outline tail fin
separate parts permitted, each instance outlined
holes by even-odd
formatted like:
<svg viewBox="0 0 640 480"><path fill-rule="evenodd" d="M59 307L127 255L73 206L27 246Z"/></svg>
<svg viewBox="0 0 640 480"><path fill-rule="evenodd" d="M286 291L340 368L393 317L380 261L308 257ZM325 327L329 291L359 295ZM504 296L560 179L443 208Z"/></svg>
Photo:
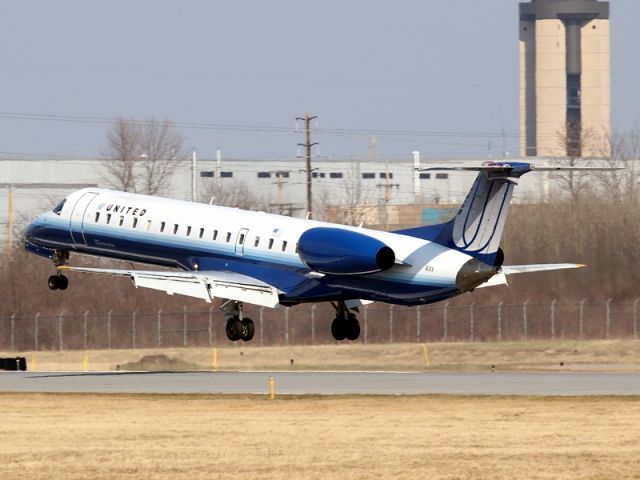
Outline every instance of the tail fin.
<svg viewBox="0 0 640 480"><path fill-rule="evenodd" d="M499 246L514 188L518 181L519 177L533 169L533 164L518 162L508 163L488 163L484 165L452 167L430 167L423 170L462 170L479 172L474 184L455 217L447 223L431 226L414 228L395 232L432 241L464 252L490 265L501 265L503 258Z"/></svg>
<svg viewBox="0 0 640 480"><path fill-rule="evenodd" d="M454 218L446 223L397 231L402 234L433 241L464 252L490 265L501 265L504 258L499 246L514 187L518 182L519 177L533 170L542 171L558 171L562 170L583 171L602 171L621 170L615 167L584 166L551 166L537 167L527 162L488 162L478 165L443 166L423 168L419 170L442 170L475 171L479 172L474 184L461 207Z"/></svg>

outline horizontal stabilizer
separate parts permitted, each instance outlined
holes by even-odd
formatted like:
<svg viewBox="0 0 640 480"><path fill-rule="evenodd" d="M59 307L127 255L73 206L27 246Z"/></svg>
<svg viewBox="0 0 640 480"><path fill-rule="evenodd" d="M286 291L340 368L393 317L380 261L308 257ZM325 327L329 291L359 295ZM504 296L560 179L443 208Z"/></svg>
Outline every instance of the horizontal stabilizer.
<svg viewBox="0 0 640 480"><path fill-rule="evenodd" d="M100 274L116 276L130 277L136 287L148 288L163 291L170 295L177 294L194 297L210 302L216 297L274 308L279 304L278 290L273 286L252 277L236 273L223 271L204 271L194 272L128 270L59 266L57 270Z"/></svg>
<svg viewBox="0 0 640 480"><path fill-rule="evenodd" d="M608 171L623 170L623 167L578 166L537 166L534 164L522 162L484 162L482 163L448 164L434 165L426 167L415 168L419 171L467 171L495 173L505 171L526 169L526 171L539 171L543 172L548 171Z"/></svg>
<svg viewBox="0 0 640 480"><path fill-rule="evenodd" d="M586 166L551 166L537 167L532 168L536 171L586 171L584 172L593 171L611 171L624 170L624 167L602 167L592 166L594 167Z"/></svg>
<svg viewBox="0 0 640 480"><path fill-rule="evenodd" d="M501 272L493 276L489 280L476 288L481 288L493 286L507 285L507 275L545 271L580 268L587 266L583 264L565 263L558 264L535 264L525 265L501 266Z"/></svg>
<svg viewBox="0 0 640 480"><path fill-rule="evenodd" d="M587 266L583 264L565 263L561 263L559 264L537 264L523 265L503 266L501 271L507 275L519 273L525 273L543 271L556 270L567 269L582 268Z"/></svg>

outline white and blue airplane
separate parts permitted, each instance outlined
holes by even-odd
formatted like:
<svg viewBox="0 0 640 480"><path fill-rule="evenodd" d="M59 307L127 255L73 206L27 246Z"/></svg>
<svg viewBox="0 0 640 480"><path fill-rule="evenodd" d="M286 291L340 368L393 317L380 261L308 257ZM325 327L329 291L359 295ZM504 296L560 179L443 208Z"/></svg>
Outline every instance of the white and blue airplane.
<svg viewBox="0 0 640 480"><path fill-rule="evenodd" d="M248 303L267 307L290 306L305 302L331 302L337 311L330 330L336 340L357 340L361 329L355 314L359 306L375 301L408 306L438 302L482 287L506 284L507 274L580 267L574 263L504 266L500 242L514 187L522 175L535 169L533 164L521 162L491 162L480 165L439 167L429 169L478 171L477 178L456 216L446 223L389 232L137 194L98 188L87 188L71 193L53 209L35 218L25 231L25 246L28 251L51 259L58 272L48 279L49 288L63 290L68 287L67 270L129 277L136 286L199 298L209 302L218 296L226 319L226 332L229 340L251 340L255 330L253 321L243 315L243 304ZM68 266L70 255L76 253L174 268L163 270L127 270ZM536 170L560 170L571 167L544 167ZM595 169L587 167L572 167L576 170Z"/></svg>

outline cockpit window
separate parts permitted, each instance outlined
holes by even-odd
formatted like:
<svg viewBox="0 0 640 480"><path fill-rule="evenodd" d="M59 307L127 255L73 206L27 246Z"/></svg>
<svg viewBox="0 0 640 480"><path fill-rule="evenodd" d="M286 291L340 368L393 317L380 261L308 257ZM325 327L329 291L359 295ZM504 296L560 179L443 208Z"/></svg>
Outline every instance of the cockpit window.
<svg viewBox="0 0 640 480"><path fill-rule="evenodd" d="M64 199L52 210L54 214L60 215L61 212L66 201L66 199Z"/></svg>

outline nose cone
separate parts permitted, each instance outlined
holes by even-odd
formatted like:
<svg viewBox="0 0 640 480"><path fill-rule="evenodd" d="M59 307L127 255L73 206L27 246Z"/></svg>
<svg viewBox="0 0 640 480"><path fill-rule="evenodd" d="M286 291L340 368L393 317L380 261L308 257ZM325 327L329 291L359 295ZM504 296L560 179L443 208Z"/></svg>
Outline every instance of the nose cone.
<svg viewBox="0 0 640 480"><path fill-rule="evenodd" d="M462 292L468 292L472 291L477 287L488 280L499 271L499 267L489 265L475 258L472 258L461 267L456 277L456 287Z"/></svg>
<svg viewBox="0 0 640 480"><path fill-rule="evenodd" d="M46 222L46 217L40 216L36 216L32 221L26 228L23 233L23 237L26 243L32 243L37 243L36 242L40 235L39 236L40 231Z"/></svg>
<svg viewBox="0 0 640 480"><path fill-rule="evenodd" d="M25 241L30 242L32 241L33 236L33 232L35 228L34 221L28 225L23 234Z"/></svg>

